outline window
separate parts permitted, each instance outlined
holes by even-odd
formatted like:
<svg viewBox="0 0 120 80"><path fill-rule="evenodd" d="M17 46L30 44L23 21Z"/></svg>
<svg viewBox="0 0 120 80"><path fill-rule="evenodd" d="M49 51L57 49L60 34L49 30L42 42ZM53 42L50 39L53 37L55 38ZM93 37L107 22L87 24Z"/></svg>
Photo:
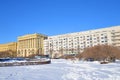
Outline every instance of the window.
<svg viewBox="0 0 120 80"><path fill-rule="evenodd" d="M100 38L103 39L103 37Z"/></svg>
<svg viewBox="0 0 120 80"><path fill-rule="evenodd" d="M100 41L103 43L104 43L104 41Z"/></svg>

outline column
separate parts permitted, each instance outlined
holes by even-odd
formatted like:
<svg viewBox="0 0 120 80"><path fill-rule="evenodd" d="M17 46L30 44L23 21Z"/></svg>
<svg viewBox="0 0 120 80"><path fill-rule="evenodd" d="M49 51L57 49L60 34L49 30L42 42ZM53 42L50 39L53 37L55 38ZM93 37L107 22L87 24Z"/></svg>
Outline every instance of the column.
<svg viewBox="0 0 120 80"><path fill-rule="evenodd" d="M35 39L33 37L33 48L35 48Z"/></svg>
<svg viewBox="0 0 120 80"><path fill-rule="evenodd" d="M32 37L32 39L32 47L33 49L33 44L34 42Z"/></svg>
<svg viewBox="0 0 120 80"><path fill-rule="evenodd" d="M32 40L30 38L30 48L32 48Z"/></svg>

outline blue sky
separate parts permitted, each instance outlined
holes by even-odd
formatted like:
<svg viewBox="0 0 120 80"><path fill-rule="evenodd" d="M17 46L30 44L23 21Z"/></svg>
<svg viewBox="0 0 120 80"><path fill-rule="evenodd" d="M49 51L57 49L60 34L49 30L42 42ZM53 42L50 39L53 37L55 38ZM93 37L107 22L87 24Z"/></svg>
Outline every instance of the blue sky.
<svg viewBox="0 0 120 80"><path fill-rule="evenodd" d="M38 33L46 34L46 35L50 36L55 35L68 33L75 32L83 31L88 30L101 28L113 26L120 25L120 0L0 0L0 43L5 43L15 41L17 41L17 37L20 36L27 34Z"/></svg>

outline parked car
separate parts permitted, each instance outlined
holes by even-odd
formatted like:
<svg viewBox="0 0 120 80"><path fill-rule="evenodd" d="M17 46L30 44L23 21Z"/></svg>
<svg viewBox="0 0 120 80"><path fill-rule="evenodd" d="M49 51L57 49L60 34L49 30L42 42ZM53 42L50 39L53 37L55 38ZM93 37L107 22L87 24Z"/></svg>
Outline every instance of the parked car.
<svg viewBox="0 0 120 80"><path fill-rule="evenodd" d="M94 61L94 58L87 58L87 61Z"/></svg>

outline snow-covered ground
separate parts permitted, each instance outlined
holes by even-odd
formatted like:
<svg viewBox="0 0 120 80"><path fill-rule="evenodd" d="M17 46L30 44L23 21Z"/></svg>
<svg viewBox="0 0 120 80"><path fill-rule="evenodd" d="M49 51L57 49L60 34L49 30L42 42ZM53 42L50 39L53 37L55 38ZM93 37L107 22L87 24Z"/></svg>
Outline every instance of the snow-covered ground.
<svg viewBox="0 0 120 80"><path fill-rule="evenodd" d="M56 60L52 60L52 63L50 64L40 65L24 66L20 66L4 67L0 67L0 80L120 80L120 65L119 61L115 63L103 64L101 64L97 62L88 62L82 61L72 63L74 62L67 60L58 59Z"/></svg>

